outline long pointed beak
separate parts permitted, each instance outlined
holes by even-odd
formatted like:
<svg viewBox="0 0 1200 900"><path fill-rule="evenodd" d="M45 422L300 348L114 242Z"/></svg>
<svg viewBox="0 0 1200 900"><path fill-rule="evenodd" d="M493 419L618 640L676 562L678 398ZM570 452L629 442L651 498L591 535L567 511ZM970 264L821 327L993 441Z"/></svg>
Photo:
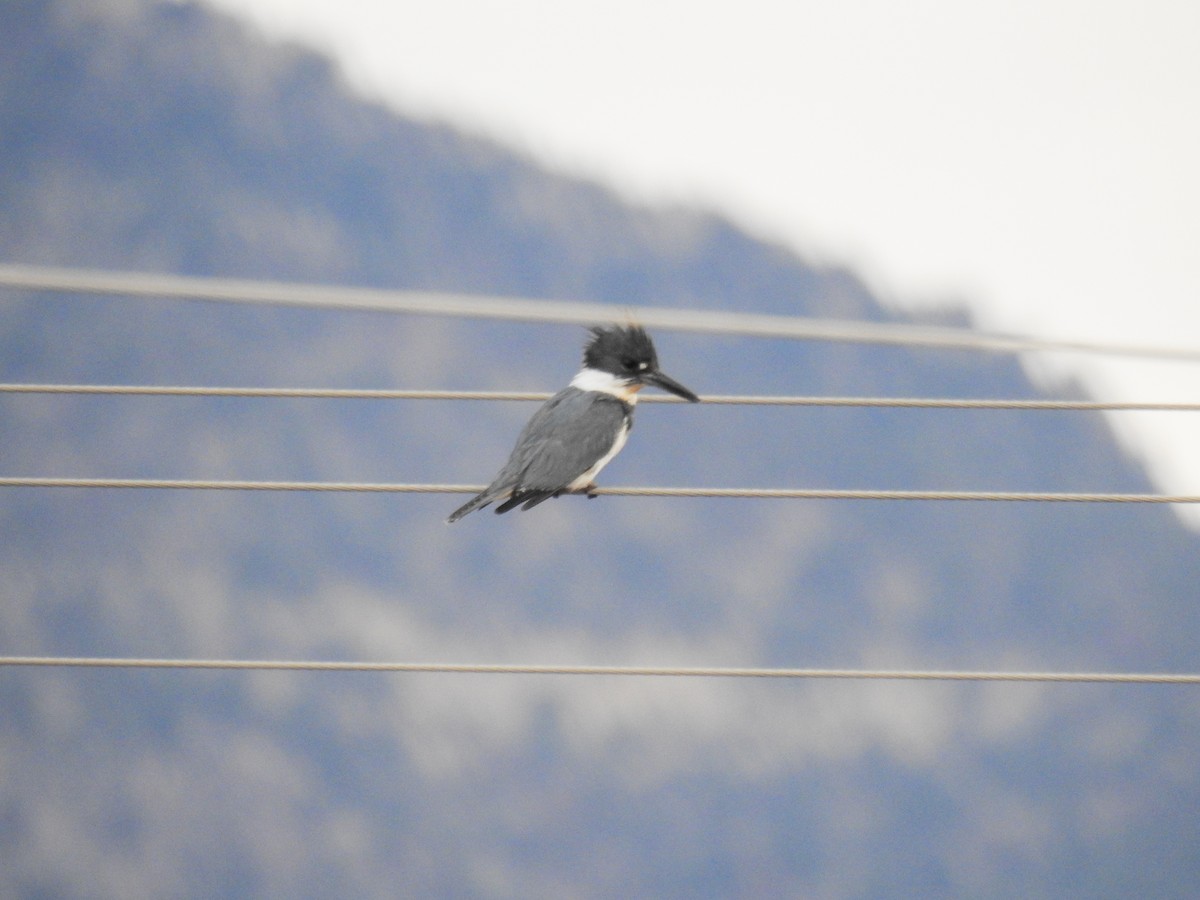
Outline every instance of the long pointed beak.
<svg viewBox="0 0 1200 900"><path fill-rule="evenodd" d="M693 403L700 402L700 398L681 384L659 371L646 372L642 377L645 382L663 389Z"/></svg>

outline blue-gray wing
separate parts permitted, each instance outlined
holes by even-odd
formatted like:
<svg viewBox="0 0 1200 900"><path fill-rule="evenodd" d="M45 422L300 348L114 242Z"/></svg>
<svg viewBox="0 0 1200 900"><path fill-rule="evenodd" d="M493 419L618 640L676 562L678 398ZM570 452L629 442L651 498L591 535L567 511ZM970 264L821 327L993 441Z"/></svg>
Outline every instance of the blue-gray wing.
<svg viewBox="0 0 1200 900"><path fill-rule="evenodd" d="M528 508L556 495L587 471L612 448L615 435L631 421L632 408L613 396L568 387L551 398L534 414L521 433L507 463L485 490L452 513L447 521L453 523L474 510L502 500L496 511L500 513L522 504Z"/></svg>
<svg viewBox="0 0 1200 900"><path fill-rule="evenodd" d="M590 468L611 449L616 435L623 429L631 409L617 397L567 388L554 396L533 416L522 432L509 460L496 480L518 493L559 492Z"/></svg>

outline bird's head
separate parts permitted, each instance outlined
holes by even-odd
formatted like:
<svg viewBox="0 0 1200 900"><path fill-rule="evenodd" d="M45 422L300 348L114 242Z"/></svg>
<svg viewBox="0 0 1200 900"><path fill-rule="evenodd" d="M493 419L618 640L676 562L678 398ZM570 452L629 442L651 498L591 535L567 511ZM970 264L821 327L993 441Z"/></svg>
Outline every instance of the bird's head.
<svg viewBox="0 0 1200 900"><path fill-rule="evenodd" d="M585 368L607 373L634 390L646 385L653 385L692 402L699 402L700 397L659 370L657 356L652 340L642 327L634 325L610 325L590 328L591 337L585 346L583 361Z"/></svg>

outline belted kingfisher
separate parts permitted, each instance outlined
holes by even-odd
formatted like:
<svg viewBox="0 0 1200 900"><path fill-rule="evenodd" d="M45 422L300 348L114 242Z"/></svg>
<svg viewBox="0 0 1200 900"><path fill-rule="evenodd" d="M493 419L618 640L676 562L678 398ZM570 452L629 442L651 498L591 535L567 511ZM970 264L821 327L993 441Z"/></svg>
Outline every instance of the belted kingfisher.
<svg viewBox="0 0 1200 900"><path fill-rule="evenodd" d="M699 397L660 371L656 353L649 335L639 326L593 327L583 355L583 367L566 388L554 395L534 414L521 433L507 463L485 490L452 513L446 521L451 524L473 511L502 499L495 511L501 514L519 505L525 510L564 493L586 493L590 498L596 496L594 479L624 446L630 430L638 391L648 384L660 387L691 402L699 402Z"/></svg>

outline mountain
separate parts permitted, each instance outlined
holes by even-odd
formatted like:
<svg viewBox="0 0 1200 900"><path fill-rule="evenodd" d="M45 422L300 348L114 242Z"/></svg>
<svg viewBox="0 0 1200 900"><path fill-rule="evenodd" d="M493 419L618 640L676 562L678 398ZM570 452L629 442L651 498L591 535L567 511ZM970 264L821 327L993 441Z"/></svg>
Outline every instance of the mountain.
<svg viewBox="0 0 1200 900"><path fill-rule="evenodd" d="M1197 696L1193 687L756 681L530 676L4 669L0 682L0 895L18 897L462 896L467 897L1186 897L1197 879ZM1196 671L1198 540L1163 507L1110 505L567 498L500 518L484 513L444 526L459 497L5 488L0 493L0 654L345 660L1140 671ZM813 264L791 248L765 243L715 211L641 206L446 124L418 120L353 95L330 62L303 48L277 45L200 4L123 0L7 0L0 16L0 261L599 301L859 319L901 322L849 270ZM572 327L14 291L0 290L0 381L554 390L575 371L583 331ZM482 483L494 473L531 408L523 403L0 396L0 474ZM645 405L628 448L604 473L605 484L1151 491L1147 478L1094 413L754 408ZM663 368L696 392L1040 397L1016 360L989 354L656 333Z"/></svg>

